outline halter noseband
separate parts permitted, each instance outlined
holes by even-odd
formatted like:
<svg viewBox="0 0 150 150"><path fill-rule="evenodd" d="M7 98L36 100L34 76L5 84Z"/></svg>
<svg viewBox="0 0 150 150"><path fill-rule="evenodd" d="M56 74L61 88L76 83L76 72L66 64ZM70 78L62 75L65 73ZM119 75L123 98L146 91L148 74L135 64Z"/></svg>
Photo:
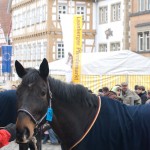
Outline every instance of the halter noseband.
<svg viewBox="0 0 150 150"><path fill-rule="evenodd" d="M41 119L37 121L33 115L27 110L23 108L19 109L18 108L18 113L21 112L23 112L27 114L32 120L35 124L35 129L39 127L44 119L46 118L47 112L45 113ZM52 93L50 89L49 82L48 83L48 79L47 77L47 82L49 97L50 95L49 102L49 106L51 109L51 107Z"/></svg>

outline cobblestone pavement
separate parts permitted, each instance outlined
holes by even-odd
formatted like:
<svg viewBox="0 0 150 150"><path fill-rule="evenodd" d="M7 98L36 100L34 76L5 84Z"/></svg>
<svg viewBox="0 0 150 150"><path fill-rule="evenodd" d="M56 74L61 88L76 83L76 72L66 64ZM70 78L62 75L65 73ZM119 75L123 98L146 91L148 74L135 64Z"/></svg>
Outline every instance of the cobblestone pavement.
<svg viewBox="0 0 150 150"><path fill-rule="evenodd" d="M61 150L60 146L56 145L52 145L49 143L42 145L42 150ZM0 149L1 150L19 150L19 149L18 145L14 142L11 142L10 144Z"/></svg>

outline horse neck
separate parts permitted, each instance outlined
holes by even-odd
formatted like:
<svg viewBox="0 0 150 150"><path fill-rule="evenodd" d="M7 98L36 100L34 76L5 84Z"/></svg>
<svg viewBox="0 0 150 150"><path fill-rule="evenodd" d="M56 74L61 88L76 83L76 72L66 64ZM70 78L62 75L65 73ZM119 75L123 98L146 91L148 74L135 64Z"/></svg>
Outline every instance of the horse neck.
<svg viewBox="0 0 150 150"><path fill-rule="evenodd" d="M52 85L51 88L53 94L52 107L54 111L54 118L52 123L52 127L60 139L63 145L66 149L68 149L83 136L86 131L91 124L94 118L97 111L97 107L92 106L90 107L86 105L82 104L78 102L69 102L64 99L62 99L62 97L64 98L64 96L59 93L58 96L56 90L59 87L55 87L54 90ZM62 90L62 94L64 94L63 92Z"/></svg>

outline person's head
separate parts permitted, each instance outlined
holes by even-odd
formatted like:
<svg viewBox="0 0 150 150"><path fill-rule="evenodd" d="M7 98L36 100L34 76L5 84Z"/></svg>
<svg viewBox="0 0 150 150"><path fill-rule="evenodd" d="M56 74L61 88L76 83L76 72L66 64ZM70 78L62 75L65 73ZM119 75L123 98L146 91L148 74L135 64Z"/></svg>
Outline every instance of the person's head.
<svg viewBox="0 0 150 150"><path fill-rule="evenodd" d="M135 88L135 92L137 90L139 85L135 85L134 90Z"/></svg>
<svg viewBox="0 0 150 150"><path fill-rule="evenodd" d="M120 86L115 86L110 90L115 93L116 93L117 96L120 96L121 88Z"/></svg>
<svg viewBox="0 0 150 150"><path fill-rule="evenodd" d="M98 91L98 95L103 95L103 93L102 89L99 89Z"/></svg>
<svg viewBox="0 0 150 150"><path fill-rule="evenodd" d="M142 86L138 86L137 90L137 94L143 93L142 92Z"/></svg>
<svg viewBox="0 0 150 150"><path fill-rule="evenodd" d="M103 86L102 91L104 94L108 92L109 90L109 88L108 87L104 87Z"/></svg>
<svg viewBox="0 0 150 150"><path fill-rule="evenodd" d="M92 90L88 89L89 94L90 93L93 93Z"/></svg>
<svg viewBox="0 0 150 150"><path fill-rule="evenodd" d="M145 92L145 87L143 86L138 86L137 91L138 94Z"/></svg>
<svg viewBox="0 0 150 150"><path fill-rule="evenodd" d="M147 96L150 100L150 90L148 90L147 92Z"/></svg>
<svg viewBox="0 0 150 150"><path fill-rule="evenodd" d="M123 92L126 92L128 89L128 83L126 82L122 82L121 84L121 88Z"/></svg>

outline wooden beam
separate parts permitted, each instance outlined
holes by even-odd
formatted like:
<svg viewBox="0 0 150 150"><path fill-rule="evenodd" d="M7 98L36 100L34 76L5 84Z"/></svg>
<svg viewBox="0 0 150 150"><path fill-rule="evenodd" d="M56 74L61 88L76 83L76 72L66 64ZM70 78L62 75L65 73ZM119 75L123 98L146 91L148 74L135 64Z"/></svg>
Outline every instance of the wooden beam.
<svg viewBox="0 0 150 150"><path fill-rule="evenodd" d="M53 61L52 50L53 52L53 40L51 35L49 34L47 34L47 58L49 62L52 61ZM48 16L47 20L48 18L47 29L48 31L51 27L52 21L52 14L51 16L52 12L52 4L53 4L52 0L47 0L48 8Z"/></svg>

